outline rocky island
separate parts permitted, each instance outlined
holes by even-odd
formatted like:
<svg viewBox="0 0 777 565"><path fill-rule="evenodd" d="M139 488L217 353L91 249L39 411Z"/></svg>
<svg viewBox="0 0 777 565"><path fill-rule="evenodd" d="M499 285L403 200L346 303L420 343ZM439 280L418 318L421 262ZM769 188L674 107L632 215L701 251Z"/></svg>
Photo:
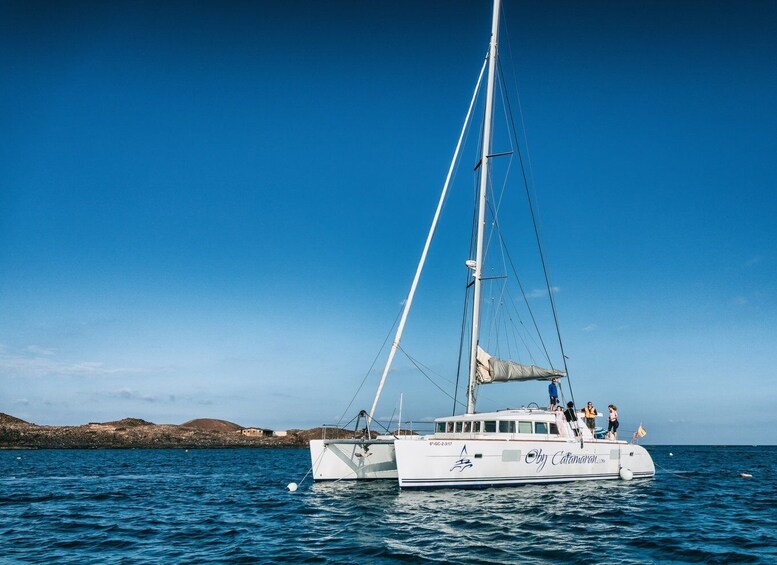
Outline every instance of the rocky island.
<svg viewBox="0 0 777 565"><path fill-rule="evenodd" d="M122 420L73 426L49 426L37 425L0 412L0 449L53 449L182 448L192 449L213 448L299 448L308 446L310 439L322 438L323 428L303 430L289 430L281 433L259 428L246 428L228 421L213 419L198 419L179 424L158 424L135 418L126 418ZM326 428L326 438L351 437L353 432L345 430Z"/></svg>

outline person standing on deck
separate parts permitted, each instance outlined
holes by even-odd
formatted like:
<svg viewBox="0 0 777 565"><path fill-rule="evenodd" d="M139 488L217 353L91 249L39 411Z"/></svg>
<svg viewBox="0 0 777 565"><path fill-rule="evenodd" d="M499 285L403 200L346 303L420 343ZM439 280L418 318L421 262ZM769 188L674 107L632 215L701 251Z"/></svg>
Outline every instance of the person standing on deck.
<svg viewBox="0 0 777 565"><path fill-rule="evenodd" d="M609 409L608 426L608 430L607 434L608 438L617 441L617 432L619 425L617 407L611 403L608 407Z"/></svg>
<svg viewBox="0 0 777 565"><path fill-rule="evenodd" d="M567 408L564 412L565 417L567 421L572 429L576 438L581 435L578 425L578 420L573 401L569 401L567 404Z"/></svg>
<svg viewBox="0 0 777 565"><path fill-rule="evenodd" d="M595 417L598 413L592 403L593 402L588 402L584 410L585 421L587 426L590 430L593 436L595 433Z"/></svg>
<svg viewBox="0 0 777 565"><path fill-rule="evenodd" d="M551 382L548 387L549 397L550 395L550 411L554 411L558 402L558 395L557 382L558 382L557 378L553 378Z"/></svg>
<svg viewBox="0 0 777 565"><path fill-rule="evenodd" d="M568 423L565 418L564 412L562 407L558 406L555 412L556 426L560 437L564 438L568 438Z"/></svg>

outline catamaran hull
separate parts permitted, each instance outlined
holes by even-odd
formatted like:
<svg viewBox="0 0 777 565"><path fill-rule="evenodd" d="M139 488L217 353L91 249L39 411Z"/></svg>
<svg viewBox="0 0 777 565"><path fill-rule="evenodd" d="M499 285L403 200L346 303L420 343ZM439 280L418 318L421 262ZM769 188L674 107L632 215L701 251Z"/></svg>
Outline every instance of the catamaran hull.
<svg viewBox="0 0 777 565"><path fill-rule="evenodd" d="M313 478L318 481L345 480L397 479L397 469L393 437L392 439L362 440L310 440L310 449Z"/></svg>
<svg viewBox="0 0 777 565"><path fill-rule="evenodd" d="M640 445L610 442L587 442L581 447L579 442L557 441L467 440L439 440L426 438L420 441L396 441L395 446L399 485L402 489L461 488L480 488L514 486L528 484L628 478L652 478L656 472L650 454Z"/></svg>

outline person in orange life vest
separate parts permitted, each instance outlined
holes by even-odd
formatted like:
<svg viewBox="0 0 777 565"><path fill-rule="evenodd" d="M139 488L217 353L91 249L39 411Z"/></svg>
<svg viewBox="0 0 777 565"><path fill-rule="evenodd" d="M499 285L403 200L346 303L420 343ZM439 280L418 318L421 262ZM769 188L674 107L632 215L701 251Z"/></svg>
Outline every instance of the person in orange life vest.
<svg viewBox="0 0 777 565"><path fill-rule="evenodd" d="M595 428L595 417L598 413L592 403L593 402L588 402L584 410L584 414L587 427L589 428L592 434L594 434Z"/></svg>

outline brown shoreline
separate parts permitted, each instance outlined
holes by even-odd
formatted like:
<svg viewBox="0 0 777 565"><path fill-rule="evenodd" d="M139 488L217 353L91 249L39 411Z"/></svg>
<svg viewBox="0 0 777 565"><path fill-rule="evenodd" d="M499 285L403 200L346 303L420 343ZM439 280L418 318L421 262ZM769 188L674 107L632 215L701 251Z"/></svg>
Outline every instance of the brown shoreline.
<svg viewBox="0 0 777 565"><path fill-rule="evenodd" d="M308 446L310 439L322 438L323 428L315 428L308 430L289 430L283 436L272 435L273 431L256 428L245 428L223 420L203 419L193 420L184 424L156 424L142 420L129 418L113 422L93 423L77 426L40 426L0 413L0 449L197 449L220 448L304 448ZM352 433L345 430L326 429L327 438L350 437Z"/></svg>

